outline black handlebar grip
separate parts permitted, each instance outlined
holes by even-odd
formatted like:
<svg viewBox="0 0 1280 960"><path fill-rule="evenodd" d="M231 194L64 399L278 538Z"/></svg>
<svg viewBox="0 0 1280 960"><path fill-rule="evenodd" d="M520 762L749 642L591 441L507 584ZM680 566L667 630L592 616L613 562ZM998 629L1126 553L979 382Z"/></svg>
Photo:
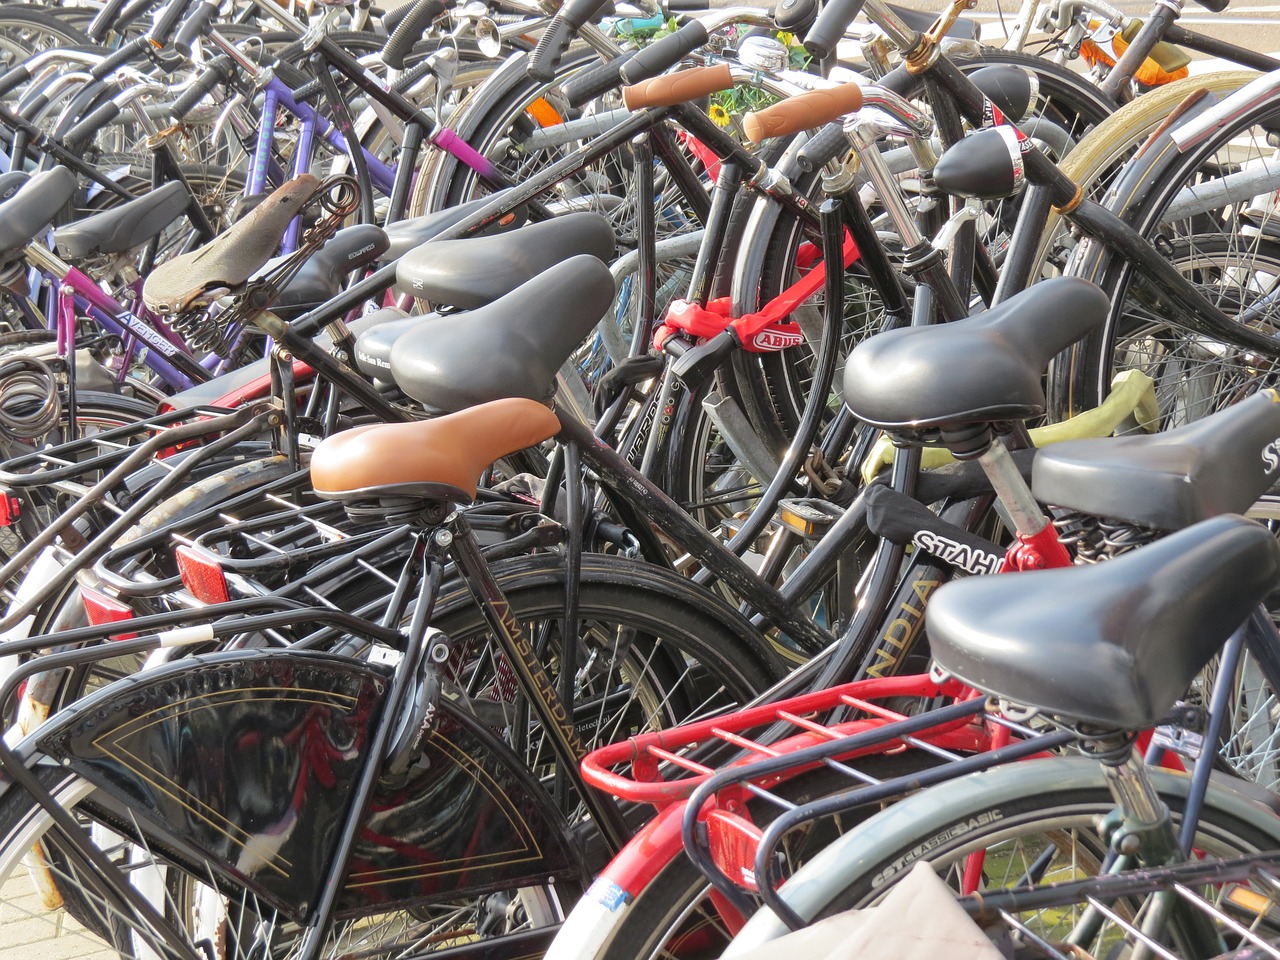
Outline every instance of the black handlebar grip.
<svg viewBox="0 0 1280 960"><path fill-rule="evenodd" d="M1197 0L1199 5L1215 13L1220 13L1227 9L1230 0Z"/></svg>
<svg viewBox="0 0 1280 960"><path fill-rule="evenodd" d="M596 19L612 1L610 0L566 0L560 11L565 20L576 29L580 29L585 23Z"/></svg>
<svg viewBox="0 0 1280 960"><path fill-rule="evenodd" d="M394 9L383 14L381 18L381 23L384 33L389 36L396 28L413 8L413 4L401 4Z"/></svg>
<svg viewBox="0 0 1280 960"><path fill-rule="evenodd" d="M676 64L688 54L704 45L708 39L707 29L700 21L694 20L674 32L639 51L621 68L621 79L629 86L657 76Z"/></svg>
<svg viewBox="0 0 1280 960"><path fill-rule="evenodd" d="M113 23L124 7L128 0L108 0L95 15L86 32L89 39L95 43L102 43L107 34L113 28Z"/></svg>
<svg viewBox="0 0 1280 960"><path fill-rule="evenodd" d="M572 107L579 107L622 84L621 69L634 55L634 51L611 60L600 62L580 72L560 85L566 102Z"/></svg>
<svg viewBox="0 0 1280 960"><path fill-rule="evenodd" d="M548 24L534 49L529 56L529 77L540 83L549 83L556 79L556 69L578 29L557 13Z"/></svg>
<svg viewBox="0 0 1280 960"><path fill-rule="evenodd" d="M19 64L0 76L0 98L26 83L31 79L31 71L23 64Z"/></svg>
<svg viewBox="0 0 1280 960"><path fill-rule="evenodd" d="M427 28L448 7L443 0L417 0L412 9L399 23L383 48L381 55L383 63L392 69L401 70L405 69L405 57L416 43L422 38Z"/></svg>
<svg viewBox="0 0 1280 960"><path fill-rule="evenodd" d="M862 8L864 0L827 0L804 39L803 44L807 52L812 56L819 59L826 59L834 52L846 29L853 21Z"/></svg>
<svg viewBox="0 0 1280 960"><path fill-rule="evenodd" d="M802 146L796 156L797 163L802 170L809 172L819 169L827 163L851 149L851 145L841 123L837 121L825 126Z"/></svg>
<svg viewBox="0 0 1280 960"><path fill-rule="evenodd" d="M182 120L219 84L229 80L234 70L234 64L228 56L223 55L211 62L196 79L175 101L171 109L171 114L175 120Z"/></svg>
<svg viewBox="0 0 1280 960"><path fill-rule="evenodd" d="M202 0L175 34L172 45L174 49L184 57L190 58L194 43L208 31L210 24L218 12L218 4L209 0Z"/></svg>
<svg viewBox="0 0 1280 960"><path fill-rule="evenodd" d="M172 0L172 2L160 12L147 36L154 46L161 47L168 43L184 17L188 8L192 5L193 0Z"/></svg>
<svg viewBox="0 0 1280 960"><path fill-rule="evenodd" d="M547 84L552 81L563 55L579 29L587 22L596 18L610 2L610 0L567 0L551 20L530 57L527 69L528 77Z"/></svg>
<svg viewBox="0 0 1280 960"><path fill-rule="evenodd" d="M121 112L120 107L112 100L107 100L81 119L65 132L62 138L64 145L73 150L81 149L91 142L97 132L112 122Z"/></svg>
<svg viewBox="0 0 1280 960"><path fill-rule="evenodd" d="M557 13L546 28L529 59L527 73L530 78L543 83L549 83L555 78L555 74L564 53L573 39L577 28L568 23L561 13Z"/></svg>
<svg viewBox="0 0 1280 960"><path fill-rule="evenodd" d="M818 0L783 0L774 8L773 19L778 29L794 33L804 29L815 17L819 8Z"/></svg>
<svg viewBox="0 0 1280 960"><path fill-rule="evenodd" d="M111 29L118 35L123 34L124 30L143 15L155 4L156 0L135 0L122 10L119 15L111 25Z"/></svg>
<svg viewBox="0 0 1280 960"><path fill-rule="evenodd" d="M94 79L101 80L111 75L121 66L146 54L151 48L147 37L143 36L134 39L124 44L102 61L91 68L89 72Z"/></svg>

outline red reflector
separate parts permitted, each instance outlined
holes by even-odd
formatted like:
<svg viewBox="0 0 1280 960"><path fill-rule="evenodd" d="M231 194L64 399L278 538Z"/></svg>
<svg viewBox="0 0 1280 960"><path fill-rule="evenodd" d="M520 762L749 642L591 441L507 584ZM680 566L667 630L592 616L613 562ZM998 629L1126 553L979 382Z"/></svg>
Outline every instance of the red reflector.
<svg viewBox="0 0 1280 960"><path fill-rule="evenodd" d="M116 599L84 585L79 586L89 623L96 626L125 621L133 619L134 614L128 606ZM112 639L119 640L134 639L137 633L124 634L112 635Z"/></svg>
<svg viewBox="0 0 1280 960"><path fill-rule="evenodd" d="M212 604L229 602L230 597L226 579L216 559L209 554L191 547L183 545L176 548L175 555L181 578L188 590L198 599L205 603Z"/></svg>
<svg viewBox="0 0 1280 960"><path fill-rule="evenodd" d="M21 515L21 502L17 496L8 492L0 492L0 527L7 527L16 521Z"/></svg>
<svg viewBox="0 0 1280 960"><path fill-rule="evenodd" d="M763 836L763 832L746 819L723 810L714 810L706 818L709 846L713 860L729 878L753 891L757 890L754 868L757 849Z"/></svg>

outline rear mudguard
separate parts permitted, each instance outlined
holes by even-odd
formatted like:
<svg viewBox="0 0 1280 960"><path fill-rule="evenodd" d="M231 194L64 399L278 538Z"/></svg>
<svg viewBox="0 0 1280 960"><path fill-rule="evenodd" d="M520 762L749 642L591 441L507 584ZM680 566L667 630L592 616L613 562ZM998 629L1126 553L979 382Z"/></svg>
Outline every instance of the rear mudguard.
<svg viewBox="0 0 1280 960"><path fill-rule="evenodd" d="M87 803L103 820L130 837L142 832L149 847L207 877L212 873L229 893L245 887L291 919L305 918L325 879L352 789L391 680L389 670L363 662L322 653L272 650L227 652L187 658L119 681L61 711L35 738L39 750L99 787ZM398 782L378 784L361 827L338 906L340 916L354 916L410 903L443 900L584 875L566 823L528 770L502 742L454 702L441 698L430 736L424 738L420 757Z"/></svg>

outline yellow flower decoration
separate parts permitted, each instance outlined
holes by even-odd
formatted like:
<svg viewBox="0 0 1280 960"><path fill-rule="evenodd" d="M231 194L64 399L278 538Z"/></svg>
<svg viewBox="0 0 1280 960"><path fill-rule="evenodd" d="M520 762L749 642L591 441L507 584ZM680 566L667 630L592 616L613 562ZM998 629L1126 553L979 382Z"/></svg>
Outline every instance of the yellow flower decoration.
<svg viewBox="0 0 1280 960"><path fill-rule="evenodd" d="M708 113L709 117L717 126L724 127L729 125L730 121L730 116L727 110L722 106L718 104L712 104L709 108Z"/></svg>
<svg viewBox="0 0 1280 960"><path fill-rule="evenodd" d="M791 47L798 45L796 36L792 33L779 31L776 35L777 38L784 46Z"/></svg>

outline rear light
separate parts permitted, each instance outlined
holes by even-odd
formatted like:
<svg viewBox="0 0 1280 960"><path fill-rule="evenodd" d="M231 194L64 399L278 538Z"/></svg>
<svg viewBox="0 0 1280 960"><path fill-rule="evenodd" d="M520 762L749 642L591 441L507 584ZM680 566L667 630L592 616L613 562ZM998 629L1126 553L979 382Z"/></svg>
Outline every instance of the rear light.
<svg viewBox="0 0 1280 960"><path fill-rule="evenodd" d="M207 604L226 603L231 599L226 579L216 558L206 552L184 545L176 548L175 556L182 581L194 597Z"/></svg>
<svg viewBox="0 0 1280 960"><path fill-rule="evenodd" d="M80 585L80 591L90 626L97 626L130 620L134 617L133 611L124 603L85 585ZM124 634L112 635L111 639L120 640L134 639L137 633Z"/></svg>
<svg viewBox="0 0 1280 960"><path fill-rule="evenodd" d="M723 873L736 883L753 891L757 890L754 868L756 855L763 833L754 824L740 816L721 809L712 811L705 819L708 836L708 845L713 860Z"/></svg>

